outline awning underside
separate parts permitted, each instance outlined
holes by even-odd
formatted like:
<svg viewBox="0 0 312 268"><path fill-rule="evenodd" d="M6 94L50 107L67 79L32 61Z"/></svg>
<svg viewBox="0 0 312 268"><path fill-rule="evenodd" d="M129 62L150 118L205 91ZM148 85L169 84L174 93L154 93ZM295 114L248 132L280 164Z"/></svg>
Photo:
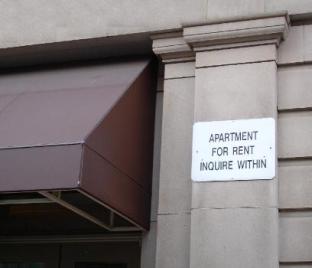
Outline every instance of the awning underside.
<svg viewBox="0 0 312 268"><path fill-rule="evenodd" d="M61 191L49 192L43 191L38 193L0 194L0 213L1 217L0 226L0 237L9 236L66 235L99 234L110 232L119 232L138 231L142 229L118 214L114 213L112 209L77 191Z"/></svg>

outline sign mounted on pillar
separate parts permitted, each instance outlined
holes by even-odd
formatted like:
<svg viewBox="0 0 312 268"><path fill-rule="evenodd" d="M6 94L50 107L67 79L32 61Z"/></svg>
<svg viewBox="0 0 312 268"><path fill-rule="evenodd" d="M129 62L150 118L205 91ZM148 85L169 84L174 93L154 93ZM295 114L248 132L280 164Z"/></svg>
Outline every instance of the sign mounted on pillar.
<svg viewBox="0 0 312 268"><path fill-rule="evenodd" d="M235 120L226 121L200 122L195 123L193 127L192 171L192 181L220 181L243 180L248 180L271 179L275 177L276 164L275 143L275 120L272 118L263 118L259 119Z"/></svg>

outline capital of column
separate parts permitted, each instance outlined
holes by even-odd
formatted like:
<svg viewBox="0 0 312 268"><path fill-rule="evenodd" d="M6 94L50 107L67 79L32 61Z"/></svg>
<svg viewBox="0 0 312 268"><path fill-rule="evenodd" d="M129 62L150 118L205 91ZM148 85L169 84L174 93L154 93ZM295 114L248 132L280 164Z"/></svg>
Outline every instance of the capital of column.
<svg viewBox="0 0 312 268"><path fill-rule="evenodd" d="M153 42L153 50L155 54L160 56L164 62L172 61L185 60L194 57L194 53L198 51L222 49L246 46L251 46L269 44L276 44L277 47L281 41L287 37L290 22L287 13L281 13L249 18L238 18L226 21L220 21L208 22L192 25L185 25L182 29L164 33L156 34L152 36Z"/></svg>
<svg viewBox="0 0 312 268"><path fill-rule="evenodd" d="M274 43L278 46L281 40L285 39L289 30L289 17L285 12L284 14L270 15L264 17L252 18L243 18L236 20L221 22L213 22L206 24L196 25L185 27L184 26L183 33L184 40L191 46L194 51L210 50L235 47L240 46L250 46L255 45L270 44Z"/></svg>
<svg viewBox="0 0 312 268"><path fill-rule="evenodd" d="M194 61L195 55L189 44L187 44L183 36L183 29L179 29L181 30L176 30L164 33L153 34L151 37L153 41L153 50L156 55L160 56L163 62L166 63L178 62L187 61Z"/></svg>

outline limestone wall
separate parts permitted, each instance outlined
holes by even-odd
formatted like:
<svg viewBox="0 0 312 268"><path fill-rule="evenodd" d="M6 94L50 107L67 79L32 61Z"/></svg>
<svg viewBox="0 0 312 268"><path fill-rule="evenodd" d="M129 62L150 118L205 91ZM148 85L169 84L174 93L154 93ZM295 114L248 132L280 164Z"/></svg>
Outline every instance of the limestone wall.
<svg viewBox="0 0 312 268"><path fill-rule="evenodd" d="M281 46L279 50L278 69L278 107L279 113L278 118L279 168L279 200L280 216L279 220L280 228L280 257L281 267L293 268L302 267L312 267L312 170L312 73L312 67L311 63L312 55L312 25L304 25L291 27L289 37Z"/></svg>
<svg viewBox="0 0 312 268"><path fill-rule="evenodd" d="M143 32L155 31L180 27L183 24L209 20L221 19L236 16L243 16L287 10L292 16L299 17L312 11L312 1L308 0L157 0L133 0L129 1L123 0L57 0L53 1L45 0L0 0L0 22L1 26L0 37L0 48L16 47L36 44L40 44L120 35Z"/></svg>

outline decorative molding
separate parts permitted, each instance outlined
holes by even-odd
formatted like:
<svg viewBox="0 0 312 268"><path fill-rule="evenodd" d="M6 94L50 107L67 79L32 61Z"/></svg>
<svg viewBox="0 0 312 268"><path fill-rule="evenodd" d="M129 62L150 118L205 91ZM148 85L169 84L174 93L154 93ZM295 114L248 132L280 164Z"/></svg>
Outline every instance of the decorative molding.
<svg viewBox="0 0 312 268"><path fill-rule="evenodd" d="M245 43L247 46L263 44L261 42L270 43L274 43L278 46L282 39L285 39L289 30L289 19L287 15L281 15L277 16L261 18L227 22L187 27L183 31L183 35L186 42L192 47L194 51L209 49L209 47L214 47L214 49L227 48L235 46L244 46Z"/></svg>
<svg viewBox="0 0 312 268"><path fill-rule="evenodd" d="M163 62L167 63L172 62L191 61L195 61L195 55L191 48L184 39L182 30L178 30L180 31L175 31L171 32L156 34L152 35L151 37L153 41L153 50L155 54L160 56Z"/></svg>
<svg viewBox="0 0 312 268"><path fill-rule="evenodd" d="M253 46L273 44L278 46L282 39L286 39L289 29L290 20L286 13L280 13L278 14L271 14L266 16L250 18L237 18L237 20L208 22L195 25L184 26L184 28L160 33L156 33L151 36L153 43L153 50L155 54L160 56L163 62L168 63L172 62L193 61L196 52L200 51L226 49L229 48Z"/></svg>

